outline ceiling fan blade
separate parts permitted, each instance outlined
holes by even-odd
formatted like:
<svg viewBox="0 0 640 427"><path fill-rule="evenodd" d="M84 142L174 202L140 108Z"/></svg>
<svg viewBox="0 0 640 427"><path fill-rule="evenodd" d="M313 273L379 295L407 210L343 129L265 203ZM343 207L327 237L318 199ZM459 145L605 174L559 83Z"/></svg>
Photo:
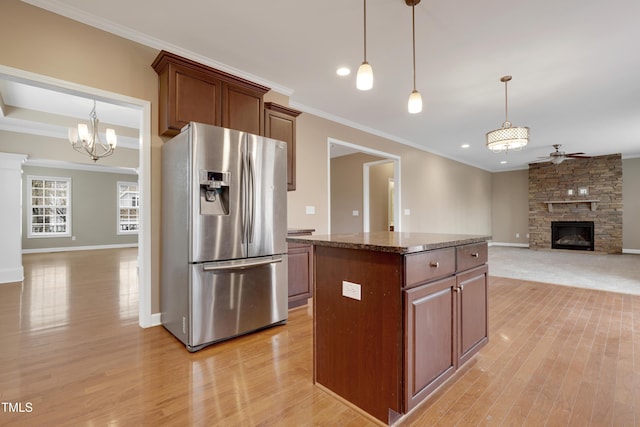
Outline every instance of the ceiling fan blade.
<svg viewBox="0 0 640 427"><path fill-rule="evenodd" d="M564 155L566 156L582 155L586 154L583 152L574 152L576 153L570 153Z"/></svg>
<svg viewBox="0 0 640 427"><path fill-rule="evenodd" d="M590 156L584 156L579 154L584 154L582 153L575 153L573 154L569 154L565 155L566 157L577 158L581 158L588 159L592 157Z"/></svg>

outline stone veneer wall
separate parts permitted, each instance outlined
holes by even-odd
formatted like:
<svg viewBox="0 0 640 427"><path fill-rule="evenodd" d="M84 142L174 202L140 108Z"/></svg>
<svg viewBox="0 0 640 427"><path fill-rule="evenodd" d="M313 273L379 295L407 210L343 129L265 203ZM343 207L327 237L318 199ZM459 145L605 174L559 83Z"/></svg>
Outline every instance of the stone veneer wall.
<svg viewBox="0 0 640 427"><path fill-rule="evenodd" d="M551 221L594 221L594 251L602 253L622 253L622 232L623 228L622 217L623 210L622 189L622 161L620 153L586 159L566 160L557 166L549 162L530 164L529 169L529 246L533 249L551 249ZM555 204L551 213L545 201L582 200L598 200L595 212L591 210L591 204L585 203ZM578 188L588 188L588 196L578 196ZM575 193L571 196L567 194L571 188Z"/></svg>

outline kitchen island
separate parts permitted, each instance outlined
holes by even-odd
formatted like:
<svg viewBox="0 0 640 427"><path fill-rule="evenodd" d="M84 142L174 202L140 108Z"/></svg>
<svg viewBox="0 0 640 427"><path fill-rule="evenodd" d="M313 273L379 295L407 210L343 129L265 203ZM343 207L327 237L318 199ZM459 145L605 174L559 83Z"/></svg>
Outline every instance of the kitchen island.
<svg viewBox="0 0 640 427"><path fill-rule="evenodd" d="M312 244L314 252L314 383L354 405L377 420L390 424L397 422L449 378L488 341L487 306L487 236L390 232L289 237L288 242Z"/></svg>

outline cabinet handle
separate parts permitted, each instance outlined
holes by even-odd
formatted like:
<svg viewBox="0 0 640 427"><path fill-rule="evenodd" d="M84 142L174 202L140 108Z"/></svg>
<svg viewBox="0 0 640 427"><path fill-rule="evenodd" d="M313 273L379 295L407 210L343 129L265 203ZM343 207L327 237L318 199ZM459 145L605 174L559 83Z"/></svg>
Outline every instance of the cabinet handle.
<svg viewBox="0 0 640 427"><path fill-rule="evenodd" d="M433 261L431 262L430 263L430 267L437 268L439 268L439 262L435 261L435 262Z"/></svg>
<svg viewBox="0 0 640 427"><path fill-rule="evenodd" d="M458 287L457 287L453 289L455 290L454 291L457 293L458 293L462 290Z"/></svg>
<svg viewBox="0 0 640 427"><path fill-rule="evenodd" d="M463 291L464 287L464 285L460 285L459 288L460 291Z"/></svg>
<svg viewBox="0 0 640 427"><path fill-rule="evenodd" d="M478 258L479 257L479 253L477 252L475 252L470 255L474 258Z"/></svg>

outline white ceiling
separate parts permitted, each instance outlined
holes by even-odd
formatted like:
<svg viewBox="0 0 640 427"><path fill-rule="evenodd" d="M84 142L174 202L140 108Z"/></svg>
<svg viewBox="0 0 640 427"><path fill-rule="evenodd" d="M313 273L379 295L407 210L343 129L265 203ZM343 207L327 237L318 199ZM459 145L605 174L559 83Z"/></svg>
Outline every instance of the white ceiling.
<svg viewBox="0 0 640 427"><path fill-rule="evenodd" d="M640 157L640 55L636 52L640 33L640 3L636 0L520 0L423 0L416 8L417 87L425 103L423 112L414 116L406 112L406 103L412 88L411 59L411 8L402 0L368 0L367 5L367 59L374 69L375 82L373 90L362 93L355 88L355 72L363 57L363 1L327 0L320 1L280 0L260 1L184 0L178 2L167 0L24 0L32 4L159 49L164 49L250 79L290 95L291 106L491 171L524 168L530 162L553 151L552 144L562 144L562 150L597 155L620 153L625 157ZM509 119L514 125L531 127L530 144L521 151L495 155L484 147L485 132L500 127L504 119L504 85L499 80L502 75L514 76L509 85ZM353 73L344 79L335 75L336 68L347 65Z"/></svg>

